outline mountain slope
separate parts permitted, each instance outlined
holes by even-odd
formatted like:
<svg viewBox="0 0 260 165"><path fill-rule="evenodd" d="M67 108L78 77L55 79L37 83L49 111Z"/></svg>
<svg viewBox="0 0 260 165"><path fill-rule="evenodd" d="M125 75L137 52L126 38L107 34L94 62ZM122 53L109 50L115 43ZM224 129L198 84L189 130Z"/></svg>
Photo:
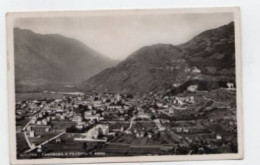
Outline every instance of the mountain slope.
<svg viewBox="0 0 260 165"><path fill-rule="evenodd" d="M57 83L60 84L66 84L64 83L72 84L76 83L92 76L104 69L115 65L117 61L114 61L102 55L90 48L85 45L79 41L59 35L55 34L41 35L43 34L37 34L29 30L14 28L14 38L15 60L15 74L16 78L17 90L22 86L31 86L33 83L36 87L41 85L46 86Z"/></svg>
<svg viewBox="0 0 260 165"><path fill-rule="evenodd" d="M102 72L96 76L89 79L86 83L88 89L92 89L100 91L105 91L105 90L117 92L147 92L151 90L160 90L167 86L171 86L170 82L173 78L177 79L177 78L182 76L179 72L175 71L173 66L177 63L185 63L177 57L182 53L180 49L171 45L162 45L160 44L149 47L145 47L139 50L131 55L125 60L119 64L115 67L107 69ZM185 64L182 65L185 66Z"/></svg>
<svg viewBox="0 0 260 165"><path fill-rule="evenodd" d="M103 91L130 93L164 92L170 89L174 86L179 86L183 84L191 84L188 82L194 82L193 80L217 82L216 84L222 84L226 81L234 81L235 60L234 31L234 24L230 22L230 24L214 29L206 31L200 34L187 43L176 46L168 44L160 44L144 47L133 53L125 60L114 67L105 70L89 79L82 84L82 88L88 91L102 92Z"/></svg>
<svg viewBox="0 0 260 165"><path fill-rule="evenodd" d="M215 29L205 31L192 39L192 40L184 44L180 45L181 49L185 50L185 58L189 64L194 65L201 69L204 74L211 75L229 75L234 76L235 62L235 48L234 27L234 23L232 22L228 24Z"/></svg>

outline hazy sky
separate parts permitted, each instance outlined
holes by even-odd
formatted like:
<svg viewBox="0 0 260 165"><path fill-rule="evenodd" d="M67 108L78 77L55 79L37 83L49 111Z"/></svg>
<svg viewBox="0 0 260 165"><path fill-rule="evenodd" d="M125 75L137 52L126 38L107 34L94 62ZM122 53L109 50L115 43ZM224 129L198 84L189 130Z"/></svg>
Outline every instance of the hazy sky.
<svg viewBox="0 0 260 165"><path fill-rule="evenodd" d="M15 21L15 27L18 27L31 30L37 33L46 34L58 33L62 35L80 40L88 46L105 55L113 59L123 59L136 50L144 46L160 43L169 43L175 45L183 43L191 39L198 34L206 30L218 27L233 21L233 15L230 13L213 13L209 14L174 14L140 15L97 16L75 17L60 17L52 18L48 17L36 18L20 18Z"/></svg>

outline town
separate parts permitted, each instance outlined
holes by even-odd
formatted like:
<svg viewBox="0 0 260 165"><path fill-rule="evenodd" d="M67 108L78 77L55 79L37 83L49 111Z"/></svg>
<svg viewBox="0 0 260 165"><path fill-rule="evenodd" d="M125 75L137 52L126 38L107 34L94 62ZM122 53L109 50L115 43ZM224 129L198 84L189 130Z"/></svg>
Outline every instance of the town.
<svg viewBox="0 0 260 165"><path fill-rule="evenodd" d="M16 102L16 127L17 149L17 157L21 159L49 157L72 157L103 156L123 156L146 155L179 155L196 154L237 153L236 103L236 90L233 84L229 83L226 88L221 88L210 91L198 91L195 85L188 87L186 91L180 94L174 95L166 95L154 93L139 95L112 93L92 93L62 94L60 98L29 99ZM46 91L42 93L56 93Z"/></svg>

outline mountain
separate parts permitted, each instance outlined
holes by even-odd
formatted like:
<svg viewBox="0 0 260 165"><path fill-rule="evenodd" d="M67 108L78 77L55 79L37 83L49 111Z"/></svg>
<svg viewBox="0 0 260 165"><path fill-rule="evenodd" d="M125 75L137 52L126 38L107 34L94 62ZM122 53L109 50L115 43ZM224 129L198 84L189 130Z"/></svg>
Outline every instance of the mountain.
<svg viewBox="0 0 260 165"><path fill-rule="evenodd" d="M185 58L190 65L196 66L201 69L204 74L211 75L227 75L234 76L235 72L235 44L234 25L234 21L228 24L215 29L205 31L192 39L192 40L184 44L179 47L185 51Z"/></svg>
<svg viewBox="0 0 260 165"><path fill-rule="evenodd" d="M14 32L15 67L16 89L17 91L36 90L47 90L51 87L53 89L62 87L67 84L73 85L96 74L102 70L115 65L117 61L112 60L104 56L92 49L88 47L81 42L77 40L69 38L56 34L38 34L28 30L16 28L15 27Z"/></svg>
<svg viewBox="0 0 260 165"><path fill-rule="evenodd" d="M212 30L208 30L196 36L191 40L183 44L175 46L168 44L158 44L141 48L132 54L126 59L114 67L108 68L87 80L82 83L82 88L87 91L98 92L107 91L111 92L130 93L164 92L169 90L178 89L177 91L182 91L187 88L188 85L199 84L199 89L205 86L210 89L225 85L227 81L235 82L235 55L234 32L234 24L232 21L231 23Z"/></svg>

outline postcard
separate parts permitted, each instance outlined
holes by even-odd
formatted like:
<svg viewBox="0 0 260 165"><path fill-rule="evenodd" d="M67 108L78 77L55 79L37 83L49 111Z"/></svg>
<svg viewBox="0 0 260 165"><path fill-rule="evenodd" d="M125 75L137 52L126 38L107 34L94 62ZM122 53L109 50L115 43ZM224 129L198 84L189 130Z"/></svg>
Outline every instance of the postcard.
<svg viewBox="0 0 260 165"><path fill-rule="evenodd" d="M129 162L195 160L243 159L243 129L242 96L240 11L238 7L226 7L224 8L150 9L116 10L70 11L15 12L7 14L8 67L9 121L10 155L12 164L90 163L113 162Z"/></svg>

